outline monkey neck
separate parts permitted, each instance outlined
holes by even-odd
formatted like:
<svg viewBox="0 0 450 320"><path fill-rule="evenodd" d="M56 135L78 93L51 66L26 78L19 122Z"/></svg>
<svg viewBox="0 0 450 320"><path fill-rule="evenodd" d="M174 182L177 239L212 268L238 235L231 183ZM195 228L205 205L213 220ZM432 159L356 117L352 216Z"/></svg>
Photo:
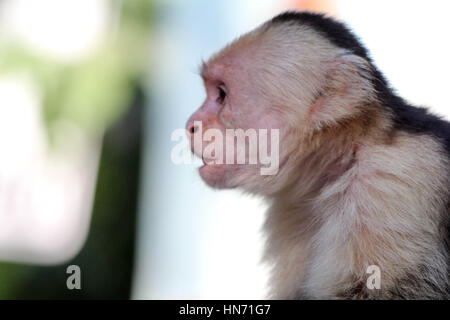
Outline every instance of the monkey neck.
<svg viewBox="0 0 450 320"><path fill-rule="evenodd" d="M360 148L364 148L371 144L389 143L392 132L391 120L380 113L370 114L364 113L357 117L317 131L300 149L298 154L288 160L298 164L293 171L287 174L290 178L289 183L281 191L274 195L267 217L265 228L267 232L266 260L273 264L272 282L276 288L282 288L283 292L275 292L277 297L291 297L299 292L298 285L302 280L306 263L310 258L311 246L325 221L325 216L335 211L337 198L342 199L346 196L345 191L340 185L343 181L348 182L358 177L353 169L358 166L360 161L359 156ZM332 197L326 194L331 190L337 191ZM286 166L292 165L288 162ZM328 211L327 202L330 207Z"/></svg>
<svg viewBox="0 0 450 320"><path fill-rule="evenodd" d="M315 131L303 138L295 153L291 155L284 166L291 169L284 173L287 177L287 184L272 196L273 203L279 202L290 203L294 208L306 200L308 201L318 196L325 187L334 183L354 166L358 164L358 153L360 148L370 145L389 144L393 134L393 122L390 116L381 111L380 105L361 106L364 111L352 118L346 119Z"/></svg>

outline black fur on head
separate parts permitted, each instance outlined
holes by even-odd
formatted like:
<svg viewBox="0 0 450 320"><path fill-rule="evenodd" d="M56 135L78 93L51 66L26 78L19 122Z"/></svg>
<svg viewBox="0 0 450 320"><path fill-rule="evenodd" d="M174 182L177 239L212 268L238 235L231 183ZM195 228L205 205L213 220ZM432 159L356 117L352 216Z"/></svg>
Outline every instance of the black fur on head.
<svg viewBox="0 0 450 320"><path fill-rule="evenodd" d="M369 55L368 51L350 29L344 24L323 14L317 13L289 11L281 14L273 18L269 23L272 25L288 23L304 25L308 26L330 41L333 44L363 58L370 63L372 70L372 83L377 93L377 97L383 107L388 108L394 116L394 121L397 128L405 130L409 132L430 134L440 140L444 144L448 154L450 157L450 123L437 116L430 113L425 108L412 106L396 94L393 89L389 86L388 82L375 65Z"/></svg>

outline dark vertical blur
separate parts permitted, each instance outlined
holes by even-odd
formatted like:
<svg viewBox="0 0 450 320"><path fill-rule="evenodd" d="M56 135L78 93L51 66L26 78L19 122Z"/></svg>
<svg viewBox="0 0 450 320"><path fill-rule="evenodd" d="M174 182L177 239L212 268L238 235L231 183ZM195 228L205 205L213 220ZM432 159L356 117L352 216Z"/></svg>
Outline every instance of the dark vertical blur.
<svg viewBox="0 0 450 320"><path fill-rule="evenodd" d="M125 115L112 127L106 133L103 143L90 232L86 244L77 256L63 265L47 267L22 265L9 263L0 263L0 299L126 299L130 298L131 280L133 267L137 194L139 171L140 166L139 162L141 149L142 113L145 103L144 94L139 84L134 84L134 98L132 104ZM67 276L66 267L73 264L78 265L81 270L81 290L69 290L66 286Z"/></svg>

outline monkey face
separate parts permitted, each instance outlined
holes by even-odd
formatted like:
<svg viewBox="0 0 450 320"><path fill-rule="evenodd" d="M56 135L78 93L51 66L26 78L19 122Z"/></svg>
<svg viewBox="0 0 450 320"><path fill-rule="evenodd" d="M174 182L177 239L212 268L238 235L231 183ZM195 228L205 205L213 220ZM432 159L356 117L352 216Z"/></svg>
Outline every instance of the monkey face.
<svg viewBox="0 0 450 320"><path fill-rule="evenodd" d="M187 123L187 129L191 138L191 147L193 152L204 160L205 165L200 168L200 175L208 185L218 188L228 188L239 187L249 192L261 194L274 194L290 182L296 169L295 164L297 160L307 154L303 143L317 123L310 109L324 87L325 75L329 72L320 67L326 59L311 48L310 41L296 47L299 54L292 55L292 48L282 49L283 41L279 46L267 45L277 39L262 38L250 33L228 46L203 64L201 72L207 97L203 104L190 118ZM318 113L327 122L327 113L317 106ZM319 116L317 122L323 120Z"/></svg>
<svg viewBox="0 0 450 320"><path fill-rule="evenodd" d="M252 82L251 67L242 56L227 55L214 60L203 66L202 75L206 92L206 98L203 104L189 119L186 127L191 139L191 146L192 152L203 159L204 165L198 170L202 178L209 186L220 188L246 187L251 190L253 185L260 185L266 180L264 176L277 174L279 161L279 140L280 120L278 115L274 113L268 102L256 92ZM263 168L270 168L269 172Z"/></svg>

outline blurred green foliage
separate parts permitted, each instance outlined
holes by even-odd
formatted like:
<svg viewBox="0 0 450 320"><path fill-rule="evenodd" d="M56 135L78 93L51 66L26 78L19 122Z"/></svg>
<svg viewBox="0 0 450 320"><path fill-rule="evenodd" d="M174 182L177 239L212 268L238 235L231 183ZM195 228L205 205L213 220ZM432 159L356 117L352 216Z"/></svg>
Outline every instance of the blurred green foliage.
<svg viewBox="0 0 450 320"><path fill-rule="evenodd" d="M119 1L111 0L111 8L120 7L120 22L91 55L84 59L71 64L56 61L17 42L6 43L0 39L0 76L12 72L23 72L34 80L43 92L44 116L50 143L54 139L52 127L59 120L72 121L90 135L97 136L106 131L100 164L90 232L86 244L78 255L63 265L46 267L2 262L0 266L0 299L127 299L130 295L133 264L137 194L139 171L141 120L145 101L142 87L151 53L149 49L151 24L154 12L152 0L129 0ZM82 273L82 290L67 290L66 285L66 267L71 264L79 265Z"/></svg>
<svg viewBox="0 0 450 320"><path fill-rule="evenodd" d="M95 134L114 123L125 112L124 108L129 104L135 83L140 80L146 70L149 59L149 36L152 13L152 0L127 0L120 2L121 6L117 6L117 1L111 1L111 8L120 8L120 16L118 27L112 26L102 43L98 44L97 49L83 60L70 64L55 60L39 52L34 51L21 43L0 41L0 75L9 72L22 72L31 76L40 87L44 94L44 114L50 138L52 133L52 126L56 121L62 119L72 121L84 129Z"/></svg>
<svg viewBox="0 0 450 320"><path fill-rule="evenodd" d="M137 87L134 93L133 103L126 113L124 117L106 132L103 144L90 231L86 243L80 252L72 259L63 264L54 266L44 266L24 265L12 263L0 263L0 299L126 299L130 298L134 255L135 230L137 207L137 192L139 180L139 168L142 122L142 113L145 103L143 92ZM66 286L67 275L66 270L69 265L78 265L81 270L81 290L68 290Z"/></svg>

